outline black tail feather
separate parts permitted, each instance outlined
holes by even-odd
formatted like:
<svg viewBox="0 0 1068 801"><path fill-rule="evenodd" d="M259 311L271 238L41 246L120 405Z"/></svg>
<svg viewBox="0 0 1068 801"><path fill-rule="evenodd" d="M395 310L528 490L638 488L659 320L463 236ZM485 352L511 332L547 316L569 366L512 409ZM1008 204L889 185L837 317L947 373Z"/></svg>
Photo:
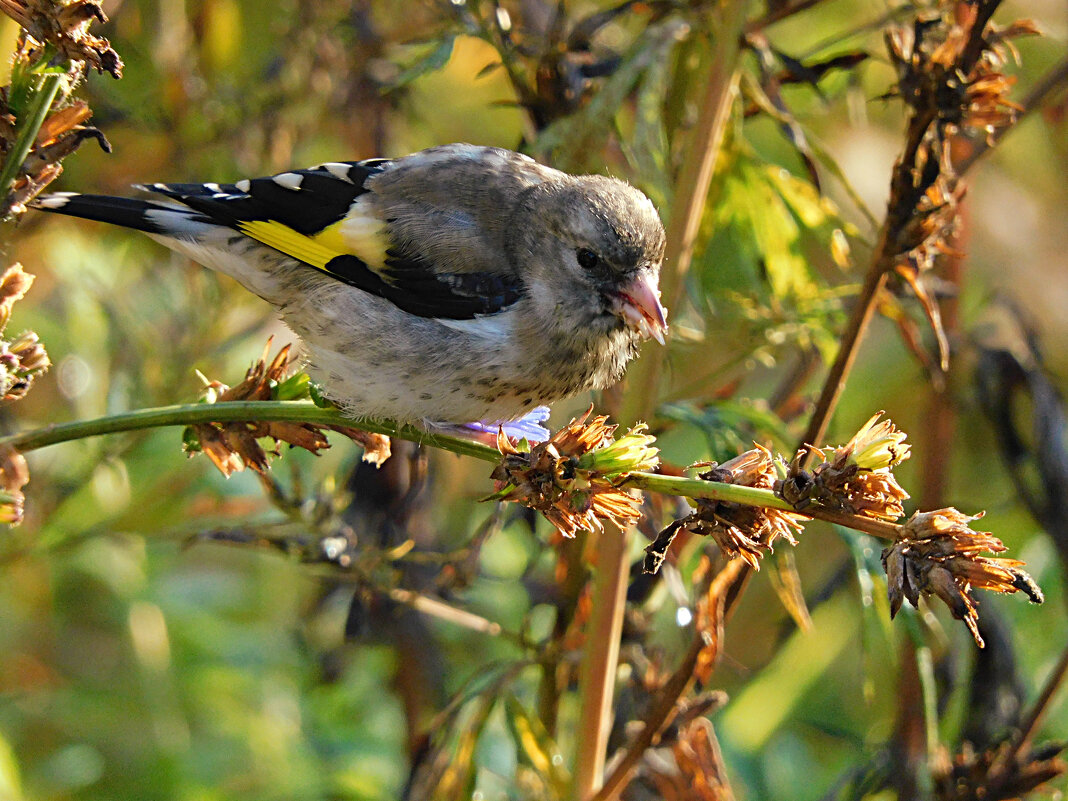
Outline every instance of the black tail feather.
<svg viewBox="0 0 1068 801"><path fill-rule="evenodd" d="M149 212L156 211L186 213L191 221L211 222L209 218L192 210L155 202L133 198L71 193L56 193L38 198L32 205L40 210L108 223L152 234L167 234L170 228L153 219Z"/></svg>

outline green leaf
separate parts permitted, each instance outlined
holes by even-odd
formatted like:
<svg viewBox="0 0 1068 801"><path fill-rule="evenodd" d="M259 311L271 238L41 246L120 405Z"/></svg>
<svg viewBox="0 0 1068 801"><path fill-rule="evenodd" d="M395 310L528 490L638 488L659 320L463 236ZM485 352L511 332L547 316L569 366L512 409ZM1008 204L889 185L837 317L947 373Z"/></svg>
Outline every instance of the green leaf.
<svg viewBox="0 0 1068 801"><path fill-rule="evenodd" d="M396 91L406 86L424 75L444 68L452 56L455 40L455 36L448 36L437 42L424 54L403 70L385 88L386 92Z"/></svg>
<svg viewBox="0 0 1068 801"><path fill-rule="evenodd" d="M658 416L694 425L706 436L711 458L717 461L724 461L749 448L753 440L765 441L771 438L778 446L784 446L790 439L787 428L780 418L764 406L744 401L725 400L711 403L701 407L682 402L666 404L658 410Z"/></svg>
<svg viewBox="0 0 1068 801"><path fill-rule="evenodd" d="M662 23L650 26L636 42L613 73L583 109L548 126L535 141L532 150L551 163L566 171L574 171L584 168L591 153L600 152L615 122L617 113L646 71L668 58L687 27L677 20L671 19Z"/></svg>
<svg viewBox="0 0 1068 801"><path fill-rule="evenodd" d="M307 373L300 372L288 378L274 387L272 393L272 400L306 400L311 398L311 389L313 385Z"/></svg>
<svg viewBox="0 0 1068 801"><path fill-rule="evenodd" d="M559 795L565 791L569 784L569 773L564 767L564 761L558 747L545 729L540 720L529 714L515 696L510 693L505 696L505 718L510 732L517 747L517 752L521 763L529 766L550 787Z"/></svg>

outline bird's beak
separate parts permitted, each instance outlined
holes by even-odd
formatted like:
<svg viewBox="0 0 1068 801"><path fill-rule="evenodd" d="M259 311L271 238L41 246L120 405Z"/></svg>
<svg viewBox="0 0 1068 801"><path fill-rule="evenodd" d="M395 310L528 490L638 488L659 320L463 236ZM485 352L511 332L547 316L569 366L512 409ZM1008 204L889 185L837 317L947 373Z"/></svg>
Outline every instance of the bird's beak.
<svg viewBox="0 0 1068 801"><path fill-rule="evenodd" d="M655 338L661 345L665 344L664 336L668 329L666 317L667 313L659 299L660 293L655 274L644 272L619 288L617 313L629 327L639 333L644 339Z"/></svg>

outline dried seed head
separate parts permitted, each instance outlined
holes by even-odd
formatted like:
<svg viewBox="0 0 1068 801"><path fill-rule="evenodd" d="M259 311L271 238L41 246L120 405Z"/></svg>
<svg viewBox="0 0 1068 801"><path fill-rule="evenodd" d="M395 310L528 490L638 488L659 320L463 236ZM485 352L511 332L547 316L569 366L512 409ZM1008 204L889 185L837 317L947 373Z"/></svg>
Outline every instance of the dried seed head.
<svg viewBox="0 0 1068 801"><path fill-rule="evenodd" d="M0 451L0 522L9 525L17 525L23 521L25 496L21 490L30 481L28 467L24 456L11 447L2 447Z"/></svg>
<svg viewBox="0 0 1068 801"><path fill-rule="evenodd" d="M658 571L674 538L682 531L713 538L729 558L742 557L753 569L759 569L759 562L765 552L770 551L775 540L780 537L795 545L794 533L802 530L801 516L780 510L702 498L696 500L696 510L687 516L668 525L646 549L647 554L643 567L644 572L654 573ZM776 483L777 473L770 451L759 445L722 464L702 463L693 467L710 467L698 476L705 480L768 489Z"/></svg>
<svg viewBox="0 0 1068 801"><path fill-rule="evenodd" d="M37 46L51 44L57 49L60 59L87 64L101 72L107 72L117 79L122 76L123 63L106 39L89 33L89 26L95 22L106 22L107 18L101 8L101 0L0 0L0 10L18 22Z"/></svg>
<svg viewBox="0 0 1068 801"><path fill-rule="evenodd" d="M902 502L909 497L893 476L892 468L909 457L910 447L905 441L906 435L897 429L890 420L878 420L884 412L879 412L867 421L848 443L837 448L817 449L808 445L800 451L786 468L784 477L774 485L775 491L800 511L813 503L832 509L876 519L894 521L904 514ZM810 471L803 470L802 466L810 454L823 459Z"/></svg>
<svg viewBox="0 0 1068 801"><path fill-rule="evenodd" d="M548 440L522 451L499 430L497 444L503 458L491 474L498 489L489 499L519 502L542 512L564 536L571 537L581 530L602 531L605 519L623 528L640 519L641 497L617 485L632 471L653 469L658 463L657 449L650 446L655 439L647 434L644 424L637 425L618 440L612 439L616 426L608 424L605 416L590 418L592 407L584 415L571 421Z"/></svg>
<svg viewBox="0 0 1068 801"><path fill-rule="evenodd" d="M204 453L220 471L227 477L248 467L261 474L269 469L268 455L278 456L277 447L269 451L260 446L259 439L270 438L276 444L282 442L316 453L330 447L323 430L336 430L364 446L364 460L380 466L390 455L389 438L340 426L280 421L242 421L238 422L195 424L186 430L183 445L188 454ZM268 339L261 359L250 367L242 381L233 387L199 376L205 384L200 402L210 404L229 401L293 400L310 397L311 384L304 373L287 376L291 363L291 347L287 344L268 362L272 339Z"/></svg>
<svg viewBox="0 0 1068 801"><path fill-rule="evenodd" d="M966 515L951 507L929 512L916 512L901 528L900 539L883 552L882 559L887 575L888 593L893 617L905 599L916 606L920 595L934 595L946 603L955 617L965 622L979 647L984 645L978 630L976 603L970 592L973 587L1003 593L1023 592L1034 604L1043 602L1042 592L1027 573L1020 569L1023 563L1013 559L980 556L981 552L1000 553L1006 550L1004 544L990 533L972 530L968 524L983 515Z"/></svg>
<svg viewBox="0 0 1068 801"><path fill-rule="evenodd" d="M1036 747L1029 744L1015 750L1014 759L1005 759L1006 753L1013 748L1011 741L1006 739L978 752L967 740L952 757L945 748L941 748L937 759L932 760L932 776L936 798L957 801L976 799L1018 799L1028 797L1044 784L1068 771L1068 764L1058 756L1068 744L1063 742L1050 742Z"/></svg>

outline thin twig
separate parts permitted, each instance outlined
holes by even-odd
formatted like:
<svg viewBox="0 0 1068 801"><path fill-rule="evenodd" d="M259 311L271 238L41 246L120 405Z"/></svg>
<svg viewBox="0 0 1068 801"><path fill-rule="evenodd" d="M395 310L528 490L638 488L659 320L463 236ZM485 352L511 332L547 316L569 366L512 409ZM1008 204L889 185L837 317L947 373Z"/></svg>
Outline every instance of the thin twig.
<svg viewBox="0 0 1068 801"><path fill-rule="evenodd" d="M1058 662L1024 721L1015 733L1009 747L998 755L988 773L988 782L992 792L1011 775L1018 755L1029 750L1030 744L1038 728L1050 706L1050 702L1068 673L1068 646L1063 650Z"/></svg>
<svg viewBox="0 0 1068 801"><path fill-rule="evenodd" d="M885 242L888 230L884 226L874 260L859 294L835 360L829 372L807 429L799 444L799 449L807 443L819 443L824 440L830 420L855 361L861 343L874 314L876 302L887 280L887 271L885 267Z"/></svg>
<svg viewBox="0 0 1068 801"><path fill-rule="evenodd" d="M760 17L750 21L744 26L744 33L749 34L758 32L776 23L806 10L822 2L822 0L798 0L798 2L777 7Z"/></svg>
<svg viewBox="0 0 1068 801"><path fill-rule="evenodd" d="M691 643L681 663L657 692L642 727L619 760L615 762L601 789L590 801L616 801L624 789L634 767L646 752L657 740L674 717L678 707L679 700L693 682L695 670L700 653L709 645L703 632L695 628ZM744 564L742 560L737 559L728 563L713 579L708 593L718 597L727 591L727 587L737 578Z"/></svg>

